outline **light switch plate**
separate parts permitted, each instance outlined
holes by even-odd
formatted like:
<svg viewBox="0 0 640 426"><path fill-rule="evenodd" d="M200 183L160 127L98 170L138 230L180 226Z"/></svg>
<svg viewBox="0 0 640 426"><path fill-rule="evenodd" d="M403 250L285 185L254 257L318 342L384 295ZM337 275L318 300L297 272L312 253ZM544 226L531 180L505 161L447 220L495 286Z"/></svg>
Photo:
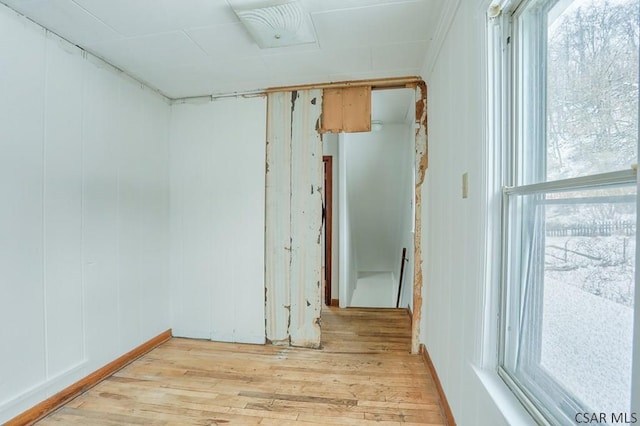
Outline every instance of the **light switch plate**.
<svg viewBox="0 0 640 426"><path fill-rule="evenodd" d="M468 174L466 171L462 176L462 198L464 199L468 198Z"/></svg>

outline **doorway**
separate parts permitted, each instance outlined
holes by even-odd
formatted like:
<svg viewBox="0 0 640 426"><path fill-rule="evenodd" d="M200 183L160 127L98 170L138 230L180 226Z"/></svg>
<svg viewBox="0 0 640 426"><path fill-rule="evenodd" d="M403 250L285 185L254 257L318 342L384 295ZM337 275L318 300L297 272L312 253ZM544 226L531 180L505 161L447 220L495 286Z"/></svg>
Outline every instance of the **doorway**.
<svg viewBox="0 0 640 426"><path fill-rule="evenodd" d="M418 352L422 295L421 248L421 189L427 166L426 115L426 85L416 77L336 83L268 89L267 126L266 242L265 277L265 314L267 340L273 343L297 346L318 347L320 343L320 309L323 304L321 261L323 254L321 249L322 205L319 189L322 185L322 143L320 138L326 128L320 127L324 121L318 108L324 105L323 91L327 89L367 88L374 90L408 88L414 91L413 139L414 143L412 162L414 171L415 193L413 223L414 237L412 286L413 314L411 318L411 349L414 354ZM353 99L346 96L333 98L341 102L338 117L344 120L354 109ZM341 272L339 283L335 281L336 264L332 262L332 291L339 287L341 307L343 303L344 280ZM340 228L340 239L349 233ZM340 251L341 266L344 251ZM292 139L305 142L292 143ZM336 251L335 240L331 247Z"/></svg>
<svg viewBox="0 0 640 426"><path fill-rule="evenodd" d="M406 308L412 304L412 262L404 261L403 249L407 249L409 254L413 254L414 224L413 207L414 203L415 89L398 89L376 90L371 93L371 110L372 130L368 132L325 134L323 138L323 155L331 155L337 171L332 191L339 193L332 211L338 236L333 243L339 254L337 261L330 266L339 272L333 286L334 299L339 298L340 307ZM409 266L403 275L406 279L403 288L399 288L403 266ZM413 256L407 256L409 261L413 261Z"/></svg>

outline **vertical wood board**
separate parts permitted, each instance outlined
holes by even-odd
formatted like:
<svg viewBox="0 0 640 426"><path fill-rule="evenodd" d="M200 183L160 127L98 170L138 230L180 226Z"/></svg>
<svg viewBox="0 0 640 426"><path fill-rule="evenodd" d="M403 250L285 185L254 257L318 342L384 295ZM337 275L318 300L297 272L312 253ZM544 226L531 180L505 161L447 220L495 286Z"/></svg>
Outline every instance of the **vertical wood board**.
<svg viewBox="0 0 640 426"><path fill-rule="evenodd" d="M268 94L266 173L266 195L265 266L265 291L266 337L272 344L289 344L290 294L291 232L290 227L291 165L291 126L292 92L278 92Z"/></svg>
<svg viewBox="0 0 640 426"><path fill-rule="evenodd" d="M322 218L323 171L321 138L317 130L321 113L322 90L294 92L295 100L292 113L291 168L291 234L292 241L291 262L291 321L290 330L292 346L320 347L320 328L319 324L321 300Z"/></svg>
<svg viewBox="0 0 640 426"><path fill-rule="evenodd" d="M342 88L328 88L323 90L322 111L322 132L327 132L338 133L342 130L343 124L343 109Z"/></svg>

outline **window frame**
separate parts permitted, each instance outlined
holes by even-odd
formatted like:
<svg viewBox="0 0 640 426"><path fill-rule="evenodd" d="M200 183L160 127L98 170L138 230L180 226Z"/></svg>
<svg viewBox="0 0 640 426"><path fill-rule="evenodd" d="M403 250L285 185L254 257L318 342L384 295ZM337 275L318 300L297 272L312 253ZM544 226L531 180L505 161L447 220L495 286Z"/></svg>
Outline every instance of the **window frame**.
<svg viewBox="0 0 640 426"><path fill-rule="evenodd" d="M639 186L636 167L624 170L552 181L541 179L546 173L544 157L546 153L544 144L535 144L538 152L525 152L522 141L525 137L543 139L546 132L546 107L535 108L531 105L546 105L546 84L542 90L529 90L529 95L538 96L535 102L523 100L522 94L527 92L526 87L520 87L523 80L529 87L546 81L546 66L538 67L532 78L524 79L521 72L532 69L522 64L533 57L540 63L546 61L546 17L536 23L539 34L544 33L545 37L538 37L538 43L532 51L526 51L523 38L533 36L522 32L532 29L523 28L522 15L535 0L503 0L492 5L488 14L487 34L488 54L488 135L493 152L489 154L489 163L496 166L495 175L489 177L499 201L499 207L494 203L493 213L500 216L493 238L488 236L491 252L499 254L500 265L496 274L487 276L499 297L493 301L498 305L492 309L498 316L496 333L488 332L488 342L495 351L484 352L495 361L497 373L539 424L552 424L558 413L555 409L550 410L512 374L505 367L505 352L508 339L506 329L509 325L509 316L520 310L519 304L510 302L509 291L513 291L509 276L513 271L510 239L512 235L509 198L520 195L553 193L573 189L577 190L623 184ZM632 402L631 411L640 410L640 402L636 402L640 393L640 350L637 343L640 338L640 287L638 283L638 272L636 267L635 276L634 334L631 398ZM578 413L582 407L578 401L538 365L536 372L538 379L551 384L545 390L553 389L551 398L557 401L563 397L563 403ZM529 160L533 157L541 167L534 171L522 169L524 156ZM548 1L541 17L558 2ZM531 114L535 119L523 120L524 114ZM635 256L637 266L640 255L639 249ZM531 123L528 128L523 127L523 122ZM636 224L639 219L636 211Z"/></svg>

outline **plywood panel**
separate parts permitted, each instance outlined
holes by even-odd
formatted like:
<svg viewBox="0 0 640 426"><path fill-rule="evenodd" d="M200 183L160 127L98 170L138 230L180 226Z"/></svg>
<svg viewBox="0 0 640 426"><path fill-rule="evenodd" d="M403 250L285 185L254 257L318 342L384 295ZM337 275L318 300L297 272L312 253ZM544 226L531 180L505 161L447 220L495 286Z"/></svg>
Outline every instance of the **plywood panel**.
<svg viewBox="0 0 640 426"><path fill-rule="evenodd" d="M363 87L343 88L343 131L348 133L353 132L367 132L371 130L371 87Z"/></svg>
<svg viewBox="0 0 640 426"><path fill-rule="evenodd" d="M322 216L323 183L322 142L316 128L321 112L322 90L310 90L293 93L295 98L292 115L291 166L292 173L291 190L291 239L292 243L291 260L291 320L290 324L291 344L295 346L320 347L320 329L319 322L321 302Z"/></svg>
<svg viewBox="0 0 640 426"><path fill-rule="evenodd" d="M339 133L343 127L343 122L342 117L343 113L342 98L343 88L328 88L323 90L323 97L322 128L323 132Z"/></svg>
<svg viewBox="0 0 640 426"><path fill-rule="evenodd" d="M324 89L322 106L322 122L321 133L331 132L335 133L342 132L367 132L371 130L371 86L359 86L357 87L329 88Z"/></svg>
<svg viewBox="0 0 640 426"><path fill-rule="evenodd" d="M289 344L289 311L291 307L290 294L291 233L290 222L291 172L291 146L292 92L281 92L268 94L266 189L265 277L266 295L266 338L274 344Z"/></svg>

